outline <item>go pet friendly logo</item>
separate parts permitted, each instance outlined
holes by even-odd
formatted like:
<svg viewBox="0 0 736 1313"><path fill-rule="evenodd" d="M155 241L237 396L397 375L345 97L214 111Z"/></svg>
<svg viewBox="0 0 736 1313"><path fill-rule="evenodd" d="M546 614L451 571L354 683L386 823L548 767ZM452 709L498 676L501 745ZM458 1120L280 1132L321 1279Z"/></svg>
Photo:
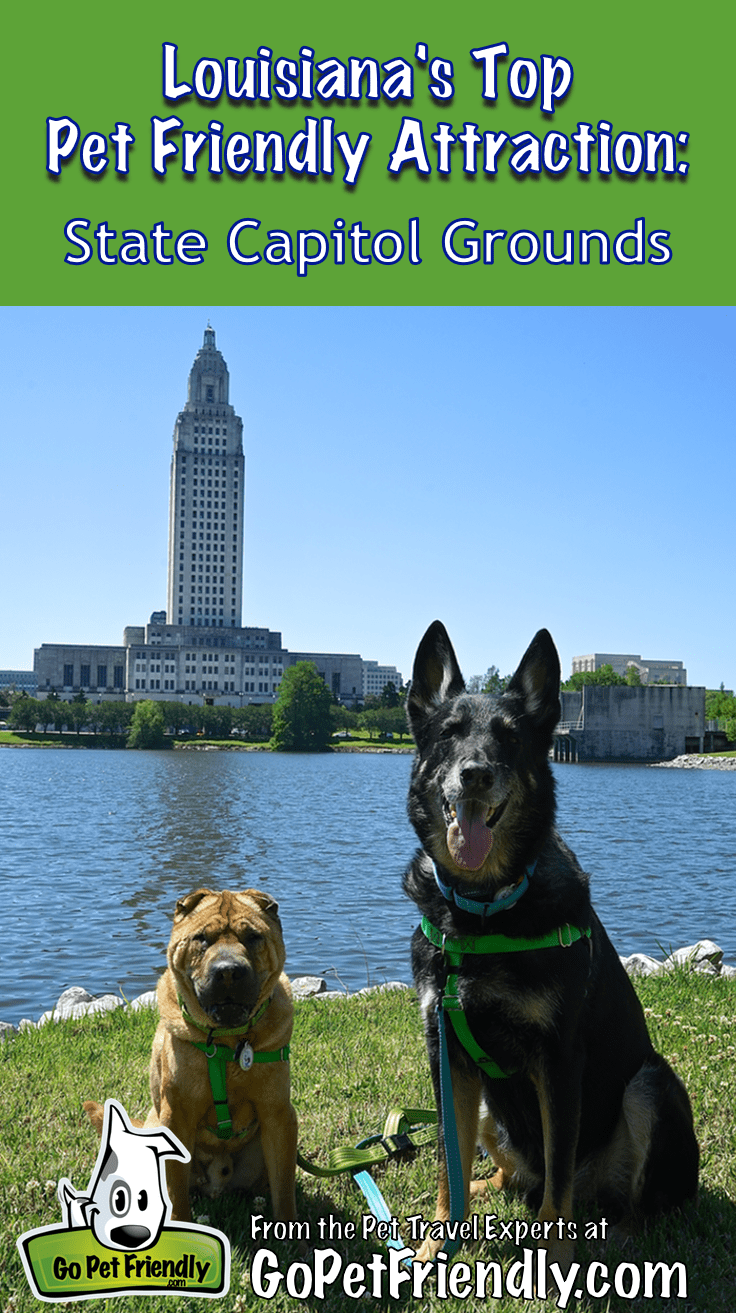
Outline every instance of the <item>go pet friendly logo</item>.
<svg viewBox="0 0 736 1313"><path fill-rule="evenodd" d="M165 1158L189 1161L189 1153L174 1134L164 1128L140 1129L133 1127L124 1108L114 1098L105 1101L104 1120L100 1148L86 1193L78 1193L67 1178L59 1180L58 1191L63 1213L63 1225L41 1228L24 1233L17 1241L26 1275L35 1297L48 1302L61 1302L117 1295L175 1293L203 1297L220 1297L229 1289L230 1253L229 1240L218 1230L194 1224L167 1225L172 1211L165 1182Z"/></svg>

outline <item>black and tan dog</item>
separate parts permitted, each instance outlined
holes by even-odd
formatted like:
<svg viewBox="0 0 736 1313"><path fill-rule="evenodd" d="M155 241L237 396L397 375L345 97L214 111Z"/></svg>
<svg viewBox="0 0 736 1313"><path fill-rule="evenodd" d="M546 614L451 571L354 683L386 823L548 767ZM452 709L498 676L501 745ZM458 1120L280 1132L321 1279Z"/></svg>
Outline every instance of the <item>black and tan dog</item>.
<svg viewBox="0 0 736 1313"><path fill-rule="evenodd" d="M157 985L160 1020L153 1042L150 1078L153 1105L144 1126L167 1126L191 1153L192 1163L167 1162L167 1181L173 1220L190 1221L189 1188L214 1196L228 1190L270 1188L274 1218L294 1221L297 1120L291 1103L288 1048L293 1026L293 1007L289 982L283 971L285 953L277 904L268 894L251 889L240 892L198 890L177 901L167 957L168 967ZM102 1125L102 1105L90 1102L84 1107L99 1132ZM218 1054L223 1090L219 1090L205 1051Z"/></svg>
<svg viewBox="0 0 736 1313"><path fill-rule="evenodd" d="M564 1264L571 1261L574 1201L593 1197L604 1216L623 1225L677 1206L697 1194L698 1152L689 1100L682 1082L653 1047L637 996L591 904L587 877L554 828L555 800L549 753L559 714L559 659L548 631L538 632L501 697L468 694L444 625L434 622L417 649L407 711L417 747L409 793L409 815L422 844L406 874L404 888L424 915L412 941L413 968L423 1016L436 1097L439 1105L438 1005L443 997L464 1188L464 1210L468 1208L472 1158L479 1139L499 1169L493 1182L518 1188L547 1227L549 1256ZM447 1171L442 1152L436 1220L450 1219ZM419 1257L430 1257L440 1244L424 1245Z"/></svg>

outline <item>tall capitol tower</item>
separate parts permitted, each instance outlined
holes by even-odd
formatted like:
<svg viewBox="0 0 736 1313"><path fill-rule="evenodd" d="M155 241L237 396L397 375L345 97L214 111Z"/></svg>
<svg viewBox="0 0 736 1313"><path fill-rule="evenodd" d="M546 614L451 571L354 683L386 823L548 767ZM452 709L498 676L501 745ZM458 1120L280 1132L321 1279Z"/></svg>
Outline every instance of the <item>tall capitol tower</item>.
<svg viewBox="0 0 736 1313"><path fill-rule="evenodd" d="M169 625L238 629L241 625L244 492L244 459L242 445L242 421L229 402L229 373L226 362L216 346L215 333L209 324L189 375L187 400L174 425L170 489L167 621Z"/></svg>
<svg viewBox="0 0 736 1313"><path fill-rule="evenodd" d="M253 625L242 628L242 587L244 488L242 422L229 401L229 370L216 344L214 331L209 324L189 375L187 400L174 425L169 508L169 547L167 609L151 613L150 623L125 626L121 645L43 644L34 651L34 676L40 697L56 692L67 702L81 692L91 702L149 699L193 705L261 705L274 703L286 668L302 661L311 661L334 696L348 706L359 705L367 693L381 693L387 681L399 688L403 680L396 668L365 660L357 653L297 652L283 648L281 632Z"/></svg>

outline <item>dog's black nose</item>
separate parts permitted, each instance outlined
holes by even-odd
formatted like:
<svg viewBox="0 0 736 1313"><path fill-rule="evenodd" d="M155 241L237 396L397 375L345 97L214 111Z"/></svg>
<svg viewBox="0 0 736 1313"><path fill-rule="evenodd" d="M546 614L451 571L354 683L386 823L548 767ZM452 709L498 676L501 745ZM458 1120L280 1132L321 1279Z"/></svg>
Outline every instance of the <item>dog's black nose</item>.
<svg viewBox="0 0 736 1313"><path fill-rule="evenodd" d="M250 968L247 963L234 959L227 959L213 964L212 973L212 987L232 987L242 984L250 974Z"/></svg>
<svg viewBox="0 0 736 1313"><path fill-rule="evenodd" d="M127 1224L114 1228L110 1233L110 1237L115 1243L131 1249L140 1248L152 1238L152 1233L146 1226Z"/></svg>
<svg viewBox="0 0 736 1313"><path fill-rule="evenodd" d="M493 774L487 766L479 763L469 763L461 768L460 776L463 789L490 790L493 783Z"/></svg>

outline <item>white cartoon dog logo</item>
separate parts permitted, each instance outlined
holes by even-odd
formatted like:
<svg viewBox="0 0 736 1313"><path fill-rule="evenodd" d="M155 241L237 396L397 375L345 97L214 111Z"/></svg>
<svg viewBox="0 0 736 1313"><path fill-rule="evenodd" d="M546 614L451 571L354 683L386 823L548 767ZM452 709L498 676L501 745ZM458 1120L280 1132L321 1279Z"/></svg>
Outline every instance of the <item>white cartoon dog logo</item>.
<svg viewBox="0 0 736 1313"><path fill-rule="evenodd" d="M163 1128L139 1129L133 1127L125 1110L117 1101L109 1098L106 1102L100 1149L86 1194L77 1193L68 1178L59 1179L57 1191L62 1206L65 1227L89 1227L102 1245L110 1249L131 1250L154 1247L171 1212L171 1205L166 1191L164 1158L173 1157L185 1162L191 1157L175 1135Z"/></svg>

